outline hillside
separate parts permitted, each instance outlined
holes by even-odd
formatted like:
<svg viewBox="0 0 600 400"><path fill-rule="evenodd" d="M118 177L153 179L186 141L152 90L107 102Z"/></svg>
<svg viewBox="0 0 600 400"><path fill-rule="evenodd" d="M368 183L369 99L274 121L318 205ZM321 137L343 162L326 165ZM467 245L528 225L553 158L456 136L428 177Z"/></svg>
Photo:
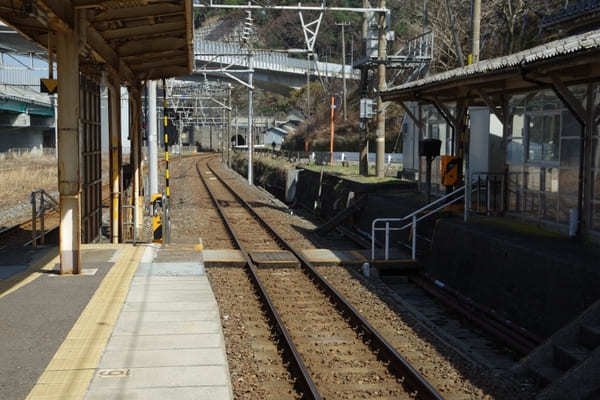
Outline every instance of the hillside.
<svg viewBox="0 0 600 400"><path fill-rule="evenodd" d="M470 51L470 1L452 0L388 0L386 4L391 11L391 25L396 34L396 41L390 44L390 50L399 49L406 40L428 30L432 30L436 38L434 56L430 71L439 72L459 66L460 62L457 54L462 53L464 62ZM539 25L541 17L555 12L565 5L564 0L547 0L542 2L529 0L482 0L481 43L481 59L489 58L507 54L539 44L544 40ZM300 110L311 117L299 132L300 137L292 141L301 145L306 140L316 143L329 141L329 96L341 94L341 82L328 82L327 91L316 81L311 84L311 108L307 109L306 88L292 92L290 96L283 96L256 89L255 94L255 114L280 117L292 109ZM340 63L342 50L339 27L334 24L344 21L352 25L346 29L347 63L362 56L361 25L361 13L332 12L324 15L315 49L321 60ZM297 12L269 11L253 12L255 26L254 45L258 48L305 48L304 40ZM214 9L195 15L195 24L199 31L208 25L212 26L209 37L213 40L239 40L240 24L246 16L246 12ZM358 128L358 96L356 82L349 82L348 121L343 121L340 115L335 118L341 146L356 146L359 135ZM392 105L388 110L388 142L394 143L399 132L401 111ZM234 91L233 97L239 112L247 113L247 90L238 86ZM362 7L362 0L329 0L328 6ZM296 0L284 0L275 2L280 5L298 4ZM453 40L450 26L454 26L459 46ZM230 4L247 4L242 0L225 0ZM388 84L397 84L402 82L390 82L393 73L388 72ZM317 15L305 13L306 21ZM275 4L274 1L264 0L260 3Z"/></svg>

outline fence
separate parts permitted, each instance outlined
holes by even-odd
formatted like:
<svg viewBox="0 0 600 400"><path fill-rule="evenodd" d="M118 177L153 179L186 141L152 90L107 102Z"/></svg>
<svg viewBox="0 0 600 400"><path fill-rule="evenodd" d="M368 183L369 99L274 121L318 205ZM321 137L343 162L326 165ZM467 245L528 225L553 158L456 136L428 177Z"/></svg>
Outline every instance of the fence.
<svg viewBox="0 0 600 400"><path fill-rule="evenodd" d="M33 155L55 155L56 151L55 147L47 147L41 148L43 147L30 146L32 147L16 147L10 148L4 152L4 154L15 155L22 155L26 154Z"/></svg>
<svg viewBox="0 0 600 400"><path fill-rule="evenodd" d="M248 66L247 49L235 43L220 42L196 39L194 43L195 59L200 61L225 65L232 65L246 67ZM290 57L288 54L284 53L254 50L252 59L253 69L260 69L305 75L309 69L315 73L315 63L303 59ZM331 77L342 78L343 72L343 66L340 64L321 62L316 62L316 68L319 74ZM351 79L360 79L360 72L347 65L346 70L347 77Z"/></svg>

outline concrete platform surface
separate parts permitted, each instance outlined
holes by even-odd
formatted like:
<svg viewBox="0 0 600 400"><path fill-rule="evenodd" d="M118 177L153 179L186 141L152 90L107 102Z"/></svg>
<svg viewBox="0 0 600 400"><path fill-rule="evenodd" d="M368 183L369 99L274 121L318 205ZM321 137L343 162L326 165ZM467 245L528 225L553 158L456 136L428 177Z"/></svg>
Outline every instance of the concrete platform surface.
<svg viewBox="0 0 600 400"><path fill-rule="evenodd" d="M96 270L94 275L60 276L54 272L58 262L56 248L22 249L8 249L0 253L0 265L23 265L22 271L0 280L0 374L0 400L23 400L39 380L52 359L95 292L105 277L113 268L119 250L110 246L94 245L83 245L81 253L83 270ZM103 253L102 260L97 257L99 251Z"/></svg>
<svg viewBox="0 0 600 400"><path fill-rule="evenodd" d="M59 261L54 252L31 258L27 268L1 281L0 303L3 319L0 329L0 400L154 399L200 399L228 400L233 398L218 307L209 282L205 274L200 252L194 248L178 250L171 246L163 251L155 245L85 245L82 249L83 270L94 273L77 275L59 275L57 268ZM4 265L16 265L11 258Z"/></svg>
<svg viewBox="0 0 600 400"><path fill-rule="evenodd" d="M155 259L151 261L145 256L132 279L127 297L84 399L231 399L232 393L218 307L201 261L193 261L194 256L174 257L177 261L168 263L169 255L176 255L176 250L170 248L165 251L157 250Z"/></svg>

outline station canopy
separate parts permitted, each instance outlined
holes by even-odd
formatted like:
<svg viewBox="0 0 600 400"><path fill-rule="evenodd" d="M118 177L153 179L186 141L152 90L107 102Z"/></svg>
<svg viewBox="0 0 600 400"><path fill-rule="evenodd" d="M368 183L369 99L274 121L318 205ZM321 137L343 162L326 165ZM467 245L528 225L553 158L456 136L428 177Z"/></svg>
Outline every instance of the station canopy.
<svg viewBox="0 0 600 400"><path fill-rule="evenodd" d="M596 81L600 78L600 29L554 41L526 50L506 56L486 60L467 66L432 75L422 79L386 89L382 93L383 100L400 102L417 101L447 103L463 100L473 103L480 103L482 98L489 99L502 95L514 94L536 90L542 87L553 85L558 81L567 86Z"/></svg>
<svg viewBox="0 0 600 400"><path fill-rule="evenodd" d="M134 84L142 80L164 78L188 74L192 70L193 62L192 0L153 1L139 0L0 0L0 19L43 48L54 47L50 32L65 31L79 32L80 40L85 42L80 51L81 71L93 73L103 68L114 78L125 84Z"/></svg>

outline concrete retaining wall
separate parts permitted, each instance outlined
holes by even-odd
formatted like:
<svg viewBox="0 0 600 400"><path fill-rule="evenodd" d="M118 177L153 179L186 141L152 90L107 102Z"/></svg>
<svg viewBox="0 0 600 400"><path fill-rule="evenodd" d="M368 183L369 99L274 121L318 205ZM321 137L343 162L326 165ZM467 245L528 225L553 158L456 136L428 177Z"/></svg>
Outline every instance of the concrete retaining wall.
<svg viewBox="0 0 600 400"><path fill-rule="evenodd" d="M513 227L505 229L490 225L485 221L466 225L458 218L440 220L435 233L432 250L423 261L426 270L433 276L480 303L490 306L517 323L543 336L549 336L578 315L600 297L600 269L597 262L599 254L591 248L575 243L568 238L557 236L540 236L534 233L520 233Z"/></svg>

